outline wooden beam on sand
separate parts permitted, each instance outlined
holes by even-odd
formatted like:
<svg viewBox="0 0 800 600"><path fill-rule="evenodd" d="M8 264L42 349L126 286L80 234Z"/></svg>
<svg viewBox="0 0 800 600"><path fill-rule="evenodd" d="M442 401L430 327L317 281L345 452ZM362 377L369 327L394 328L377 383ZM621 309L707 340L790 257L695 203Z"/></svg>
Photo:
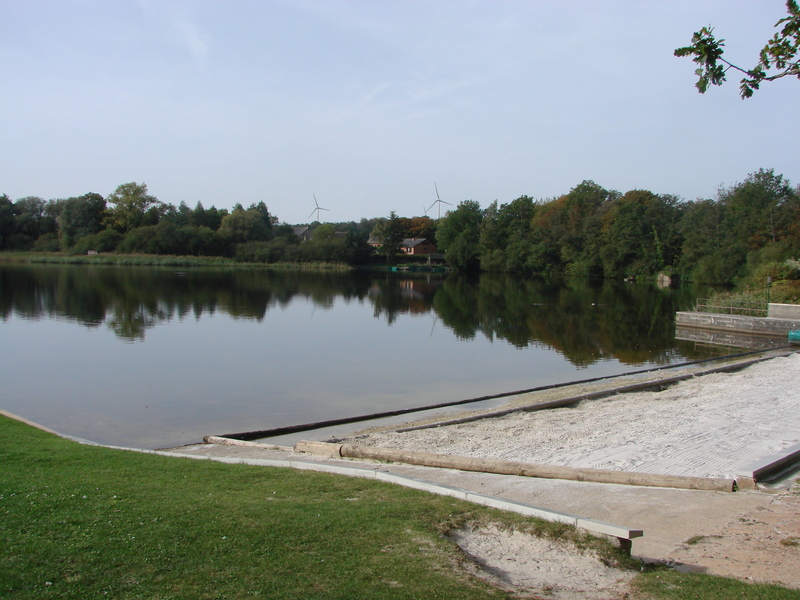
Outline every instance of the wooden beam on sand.
<svg viewBox="0 0 800 600"><path fill-rule="evenodd" d="M589 482L699 490L733 492L736 488L736 482L732 479L665 475L547 465L492 459L479 458L349 444L335 444L323 442L301 441L295 447L296 451L328 456L385 461L459 470L531 477Z"/></svg>

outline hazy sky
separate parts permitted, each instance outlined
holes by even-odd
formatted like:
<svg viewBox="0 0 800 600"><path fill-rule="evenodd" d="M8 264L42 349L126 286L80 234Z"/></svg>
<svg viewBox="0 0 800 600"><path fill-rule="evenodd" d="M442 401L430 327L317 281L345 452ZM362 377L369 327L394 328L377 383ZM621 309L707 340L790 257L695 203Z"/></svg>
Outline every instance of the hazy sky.
<svg viewBox="0 0 800 600"><path fill-rule="evenodd" d="M713 196L720 185L734 184L759 168L771 168L800 184L800 82L793 78L766 84L749 101L738 98L738 76L702 96L695 91L694 63L671 54L699 28L710 23L727 43L726 57L749 68L786 9L783 0L471 0L197 0L0 0L0 191L15 199L33 194L50 200L93 192L107 195L123 182L144 182L160 201L222 207L264 201L281 221L307 223L316 195L327 220L340 221L387 215L392 209L402 216L420 215L435 200L434 181L445 201L507 202L523 194L542 199L560 196L587 178L619 192L640 188L690 199Z"/></svg>

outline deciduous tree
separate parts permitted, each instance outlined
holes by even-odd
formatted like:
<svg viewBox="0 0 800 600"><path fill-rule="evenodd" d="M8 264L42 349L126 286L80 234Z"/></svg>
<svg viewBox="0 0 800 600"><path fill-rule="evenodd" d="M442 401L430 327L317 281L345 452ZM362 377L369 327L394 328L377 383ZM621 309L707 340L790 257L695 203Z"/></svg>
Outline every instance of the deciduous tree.
<svg viewBox="0 0 800 600"><path fill-rule="evenodd" d="M155 196L148 194L147 184L131 182L119 186L114 192L107 197L106 201L114 206L108 210L105 222L107 227L124 233L140 226L157 224L160 214L161 203Z"/></svg>
<svg viewBox="0 0 800 600"><path fill-rule="evenodd" d="M82 237L96 234L101 230L106 208L106 201L100 194L90 193L77 197L73 197L65 200L58 218L58 232L61 249L67 249L73 246L78 239Z"/></svg>
<svg viewBox="0 0 800 600"><path fill-rule="evenodd" d="M471 200L466 200L461 202L455 210L449 212L439 221L437 231L437 244L440 250L444 251L448 265L457 270L476 270L479 265L479 244L483 213L478 202Z"/></svg>

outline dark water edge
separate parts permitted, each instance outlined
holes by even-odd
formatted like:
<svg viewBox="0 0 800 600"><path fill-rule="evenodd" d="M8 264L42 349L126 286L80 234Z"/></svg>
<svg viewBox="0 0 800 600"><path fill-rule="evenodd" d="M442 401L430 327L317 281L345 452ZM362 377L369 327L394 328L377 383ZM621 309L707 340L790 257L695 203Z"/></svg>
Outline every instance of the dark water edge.
<svg viewBox="0 0 800 600"><path fill-rule="evenodd" d="M333 273L205 268L168 268L53 265L0 265L0 374L4 383L0 406L65 433L104 443L150 448L197 441L208 434L269 428L438 403L712 357L726 350L675 340L674 312L687 309L703 291L692 288L658 289L653 285L579 279L551 280L490 274L469 277L451 274Z"/></svg>

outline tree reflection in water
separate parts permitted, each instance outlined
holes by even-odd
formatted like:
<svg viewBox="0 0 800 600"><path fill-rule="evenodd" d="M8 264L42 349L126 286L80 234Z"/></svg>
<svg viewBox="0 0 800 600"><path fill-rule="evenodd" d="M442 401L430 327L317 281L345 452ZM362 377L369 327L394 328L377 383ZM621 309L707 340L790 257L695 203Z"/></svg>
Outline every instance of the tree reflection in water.
<svg viewBox="0 0 800 600"><path fill-rule="evenodd" d="M674 312L689 308L697 292L688 287L660 290L650 285L633 285L606 280L525 278L496 274L474 276L421 273L365 273L298 272L252 269L107 267L60 265L1 265L0 270L0 314L4 320L13 315L27 319L55 318L68 320L89 327L108 326L119 339L130 342L144 340L147 331L173 319L201 318L219 311L235 319L262 320L270 309L287 307L298 298L313 302L316 309L331 309L337 299L371 303L374 317L392 325L400 314L432 314L436 322L451 330L458 339L470 340L480 335L491 341L502 340L518 348L540 346L554 349L579 368L612 358L631 365L669 362L677 352L674 336ZM681 356L691 356L694 350L686 344L679 348Z"/></svg>

